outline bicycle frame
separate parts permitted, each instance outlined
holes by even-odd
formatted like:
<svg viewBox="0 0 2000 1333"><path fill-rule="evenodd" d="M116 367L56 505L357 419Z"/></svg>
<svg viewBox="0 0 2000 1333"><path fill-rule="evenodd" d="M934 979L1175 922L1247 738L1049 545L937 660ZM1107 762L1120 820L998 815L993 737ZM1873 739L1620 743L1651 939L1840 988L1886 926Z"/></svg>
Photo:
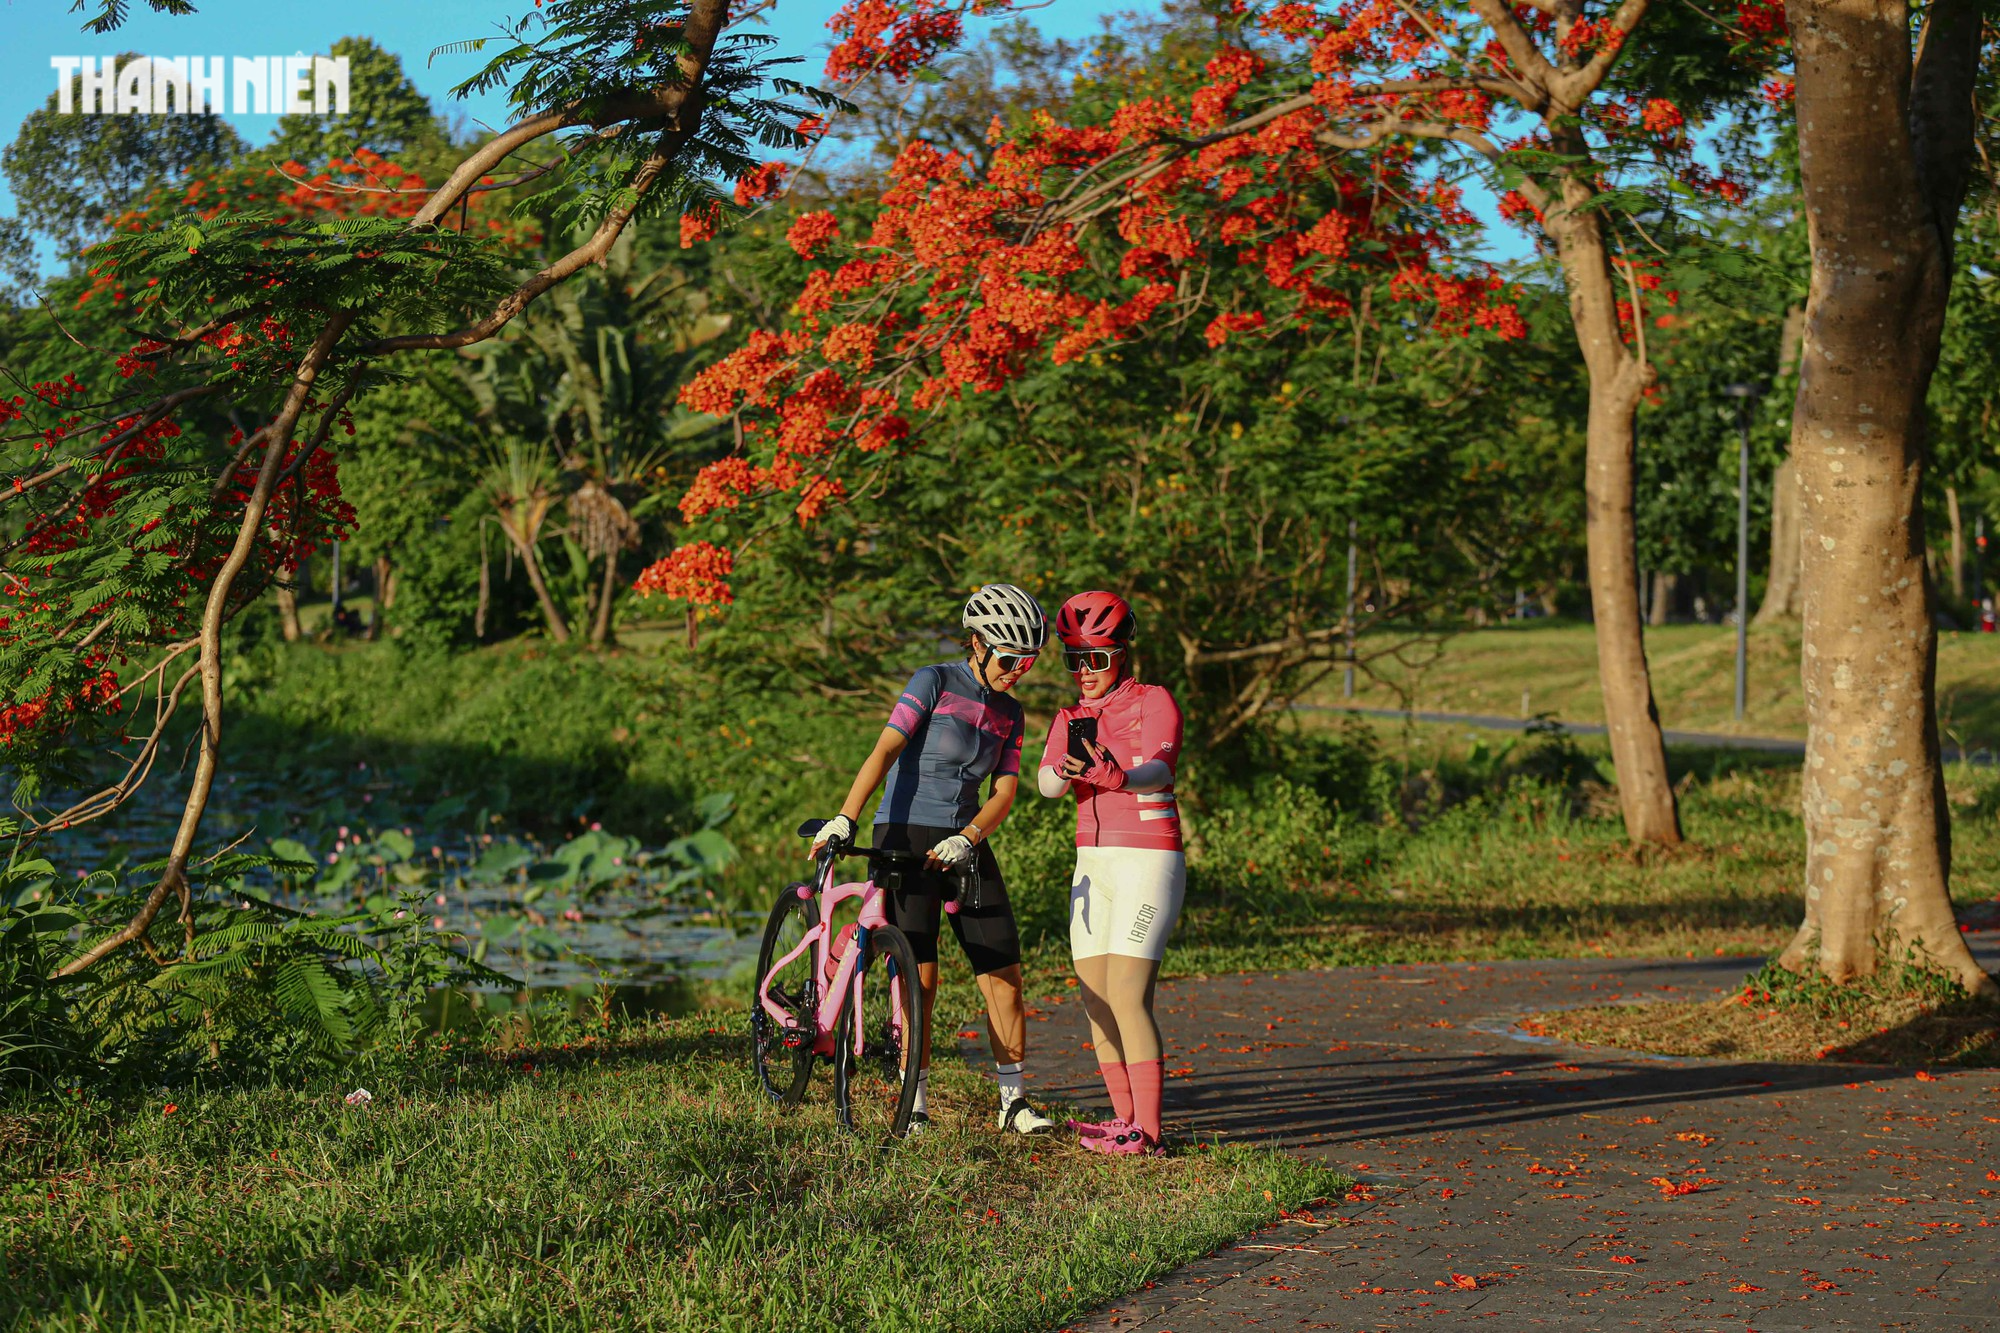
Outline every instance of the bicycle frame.
<svg viewBox="0 0 2000 1333"><path fill-rule="evenodd" d="M767 975L759 979L757 997L762 1009L784 1028L794 1026L794 1017L768 996L769 979L809 949L813 951L814 977L825 978L832 945L831 920L835 907L853 897L862 898L856 932L830 983L826 984L814 1014L813 1052L831 1056L840 1010L866 954L869 931L887 924L879 886L869 879L834 885L834 859L830 857L817 875L820 921L807 932L799 944L773 963ZM892 991L892 1014L908 1031L909 1017L901 1013L900 991ZM854 1029L854 1055L861 1056L865 1036L857 1022ZM800 885L796 891L803 900L814 896L813 886Z"/></svg>

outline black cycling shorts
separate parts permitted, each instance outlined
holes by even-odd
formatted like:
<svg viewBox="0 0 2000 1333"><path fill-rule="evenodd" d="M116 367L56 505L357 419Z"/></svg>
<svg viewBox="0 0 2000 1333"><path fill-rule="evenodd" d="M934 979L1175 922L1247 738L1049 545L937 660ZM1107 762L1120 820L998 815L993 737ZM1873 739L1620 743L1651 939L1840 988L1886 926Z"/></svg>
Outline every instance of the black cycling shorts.
<svg viewBox="0 0 2000 1333"><path fill-rule="evenodd" d="M952 930L975 974L984 975L1021 963L1020 936L991 844L983 841L975 849L975 862L980 880L980 908L965 907L948 917ZM902 888L884 894L887 919L908 937L919 964L937 962L939 920L945 898L955 892L952 880L943 871L904 872ZM926 852L961 829L884 823L873 826L874 846L879 849Z"/></svg>

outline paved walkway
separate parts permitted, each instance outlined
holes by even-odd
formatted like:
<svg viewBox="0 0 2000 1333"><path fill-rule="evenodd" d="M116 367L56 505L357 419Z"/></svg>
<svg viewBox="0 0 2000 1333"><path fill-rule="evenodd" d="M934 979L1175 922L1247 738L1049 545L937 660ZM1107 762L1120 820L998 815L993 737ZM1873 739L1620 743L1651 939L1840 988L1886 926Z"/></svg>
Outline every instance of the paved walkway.
<svg viewBox="0 0 2000 1333"><path fill-rule="evenodd" d="M1174 1274L1078 1326L1094 1333L1403 1328L1481 1322L1496 1329L1645 1330L2000 1329L2000 1071L1921 1073L1877 1067L1751 1065L1619 1055L1508 1035L1514 1014L1637 996L1699 995L1731 987L1757 960L1511 963L1359 968L1163 983L1159 1000L1169 1048L1168 1131L1274 1141L1357 1174L1365 1188L1313 1219L1272 1228ZM1086 1104L1104 1104L1080 1004L1072 998L1036 1013L1031 1064L1041 1091ZM1654 1178L1695 1189L1669 1197Z"/></svg>

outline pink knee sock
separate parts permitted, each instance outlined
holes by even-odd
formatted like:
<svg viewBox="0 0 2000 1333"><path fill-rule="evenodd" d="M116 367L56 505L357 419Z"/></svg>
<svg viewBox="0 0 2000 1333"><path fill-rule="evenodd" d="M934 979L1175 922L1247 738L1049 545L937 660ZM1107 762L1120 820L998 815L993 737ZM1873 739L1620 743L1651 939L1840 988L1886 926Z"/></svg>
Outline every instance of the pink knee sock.
<svg viewBox="0 0 2000 1333"><path fill-rule="evenodd" d="M1114 1117L1131 1124L1134 1111L1132 1086L1128 1079L1126 1064L1118 1063L1101 1063L1100 1071L1112 1104Z"/></svg>
<svg viewBox="0 0 2000 1333"><path fill-rule="evenodd" d="M1125 1068L1130 1084L1133 1107L1132 1121L1154 1142L1159 1142L1162 1132L1161 1115L1163 1060L1157 1058L1149 1061L1129 1063Z"/></svg>

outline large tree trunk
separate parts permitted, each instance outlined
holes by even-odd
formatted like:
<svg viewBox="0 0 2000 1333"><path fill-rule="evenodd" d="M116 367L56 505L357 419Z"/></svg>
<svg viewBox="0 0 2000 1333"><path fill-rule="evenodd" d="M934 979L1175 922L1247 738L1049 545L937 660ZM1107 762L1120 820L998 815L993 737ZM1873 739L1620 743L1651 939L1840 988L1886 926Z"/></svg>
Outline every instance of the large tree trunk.
<svg viewBox="0 0 2000 1333"><path fill-rule="evenodd" d="M1933 0L1914 82L1905 5L1901 0L1792 0L1802 179L1814 264L1791 450L1802 488L1803 682L1809 730L1802 801L1807 848L1804 922L1779 961L1843 981L1870 974L1880 958L1914 949L1971 987L1993 991L1957 930L1948 890L1950 847L1934 699L1936 645L1921 504L1923 405L1936 359L1949 286L1951 235L1970 157L1970 105L1980 19L1971 0Z"/></svg>
<svg viewBox="0 0 2000 1333"><path fill-rule="evenodd" d="M1620 802L1628 837L1635 843L1679 844L1682 836L1645 654L1636 567L1635 482L1633 418L1639 393L1635 382L1628 403L1601 388L1593 375L1586 455L1587 552L1602 696Z"/></svg>
<svg viewBox="0 0 2000 1333"><path fill-rule="evenodd" d="M1604 711L1627 836L1635 843L1679 844L1682 836L1644 649L1636 551L1635 490L1635 414L1652 372L1644 354L1644 311L1635 311L1638 354L1627 348L1617 314L1618 290L1591 181L1574 176L1565 182L1562 204L1545 215L1544 226L1557 243L1570 299L1573 326L1589 373L1585 488L1588 566Z"/></svg>

